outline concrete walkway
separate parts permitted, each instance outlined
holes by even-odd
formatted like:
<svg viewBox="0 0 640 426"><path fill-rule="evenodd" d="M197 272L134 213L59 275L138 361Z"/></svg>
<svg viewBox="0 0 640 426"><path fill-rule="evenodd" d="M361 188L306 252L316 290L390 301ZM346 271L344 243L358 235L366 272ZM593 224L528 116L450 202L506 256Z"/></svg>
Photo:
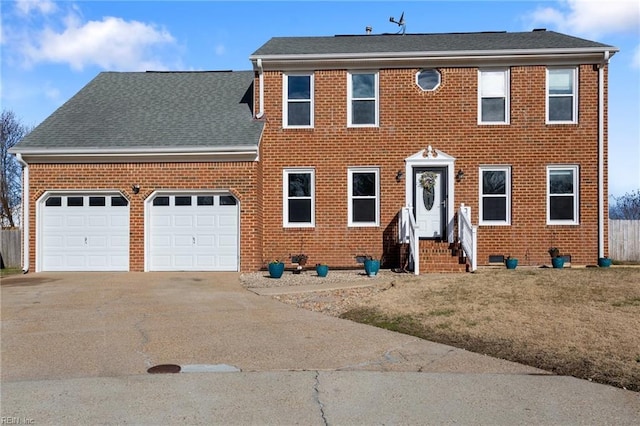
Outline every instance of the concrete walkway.
<svg viewBox="0 0 640 426"><path fill-rule="evenodd" d="M576 379L550 375L541 370L292 307L242 289L235 273L42 273L2 278L1 344L1 414L4 424L430 424L635 424L640 416L640 394ZM188 372L149 375L146 369L159 364L176 364Z"/></svg>

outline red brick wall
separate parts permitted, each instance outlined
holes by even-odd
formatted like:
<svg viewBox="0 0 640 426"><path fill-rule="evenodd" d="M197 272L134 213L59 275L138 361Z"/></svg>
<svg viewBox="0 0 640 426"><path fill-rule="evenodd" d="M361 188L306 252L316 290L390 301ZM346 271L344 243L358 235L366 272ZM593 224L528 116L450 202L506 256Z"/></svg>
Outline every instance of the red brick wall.
<svg viewBox="0 0 640 426"><path fill-rule="evenodd" d="M230 190L240 203L241 242L240 247L240 267L242 271L250 271L258 269L261 264L261 224L259 220L261 205L259 198L259 169L256 162L239 162L235 163L177 163L121 164L30 164L30 269L35 271L36 247L35 237L36 231L36 201L46 191L71 190L119 190L130 200L130 271L144 271L144 201L153 191L161 189L190 190ZM133 184L140 184L140 192L136 195L130 190Z"/></svg>
<svg viewBox="0 0 640 426"><path fill-rule="evenodd" d="M380 71L380 126L376 128L347 128L346 70L315 71L315 125L313 129L282 129L282 73L265 71L264 105L266 126L261 143L261 158L263 194L263 260L303 252L310 256L309 263L326 262L333 266L356 266L352 255L366 253L381 256L385 245L395 243L397 213L405 203L405 181L395 182L397 170L404 170L404 159L429 145L456 158L455 169L463 169L466 177L460 182L455 182L455 207L463 203L472 207L473 222L478 224L479 170L480 165L510 165L512 172L512 218L510 226L479 226L479 265L486 264L490 254L518 256L521 265L549 264L548 247L559 246L563 254L572 254L572 264L595 264L598 256L597 189L598 105L598 73L590 64L579 68L579 123L574 125L545 125L545 66L511 67L511 116L509 125L477 126L477 68L441 68L442 84L434 92L423 92L415 84L416 69ZM380 228L351 228L347 226L347 167L375 166L380 168L381 194ZM578 165L580 180L579 226L546 226L546 166L554 164ZM282 228L282 169L290 167L311 167L315 169L315 228Z"/></svg>

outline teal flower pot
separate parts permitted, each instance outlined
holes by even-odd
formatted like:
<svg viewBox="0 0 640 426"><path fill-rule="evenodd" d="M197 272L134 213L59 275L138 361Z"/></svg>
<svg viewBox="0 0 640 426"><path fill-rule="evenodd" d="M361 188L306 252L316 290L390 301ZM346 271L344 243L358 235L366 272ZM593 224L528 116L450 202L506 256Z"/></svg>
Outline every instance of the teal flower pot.
<svg viewBox="0 0 640 426"><path fill-rule="evenodd" d="M280 262L281 263L269 263L268 267L269 273L272 278L280 278L283 274L285 267L284 263Z"/></svg>
<svg viewBox="0 0 640 426"><path fill-rule="evenodd" d="M564 261L565 261L563 257L555 257L551 259L553 268L557 268L560 269L564 267Z"/></svg>
<svg viewBox="0 0 640 426"><path fill-rule="evenodd" d="M318 276L321 277L325 277L328 275L329 269L328 265L316 265L316 271Z"/></svg>
<svg viewBox="0 0 640 426"><path fill-rule="evenodd" d="M509 269L516 269L516 268L518 264L518 259L512 258L508 259L507 258L505 262L506 264L506 268Z"/></svg>
<svg viewBox="0 0 640 426"><path fill-rule="evenodd" d="M598 266L600 267L607 268L611 266L612 262L612 260L608 258L604 257L606 258L599 258L598 261Z"/></svg>
<svg viewBox="0 0 640 426"><path fill-rule="evenodd" d="M380 260L368 259L364 262L365 271L368 276L376 276L379 270L380 266Z"/></svg>

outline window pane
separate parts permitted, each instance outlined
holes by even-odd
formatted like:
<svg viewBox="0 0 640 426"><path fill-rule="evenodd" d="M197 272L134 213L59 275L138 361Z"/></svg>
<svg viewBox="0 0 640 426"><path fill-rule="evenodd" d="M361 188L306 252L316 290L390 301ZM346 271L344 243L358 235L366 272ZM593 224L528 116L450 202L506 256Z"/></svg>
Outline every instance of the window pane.
<svg viewBox="0 0 640 426"><path fill-rule="evenodd" d="M375 101L352 101L352 124L375 124Z"/></svg>
<svg viewBox="0 0 640 426"><path fill-rule="evenodd" d="M289 102L288 107L287 124L291 126L300 125L310 125L310 118L311 106L310 102Z"/></svg>
<svg viewBox="0 0 640 426"><path fill-rule="evenodd" d="M433 69L431 70L425 70L421 71L418 75L418 85L424 90L433 90L440 82L440 75L438 71Z"/></svg>
<svg viewBox="0 0 640 426"><path fill-rule="evenodd" d="M550 220L575 220L574 215L574 196L551 196L550 199Z"/></svg>
<svg viewBox="0 0 640 426"><path fill-rule="evenodd" d="M104 206L106 205L106 201L105 197L89 197L89 206Z"/></svg>
<svg viewBox="0 0 640 426"><path fill-rule="evenodd" d="M574 194L573 183L573 170L553 170L549 172L550 186L550 194Z"/></svg>
<svg viewBox="0 0 640 426"><path fill-rule="evenodd" d="M549 121L573 121L573 97L549 97Z"/></svg>
<svg viewBox="0 0 640 426"><path fill-rule="evenodd" d="M190 196L176 196L175 199L175 205L178 206L190 206L192 203L192 197Z"/></svg>
<svg viewBox="0 0 640 426"><path fill-rule="evenodd" d="M111 206L117 207L118 206L126 206L128 205L128 201L125 197L119 196L113 196L115 197L111 197Z"/></svg>
<svg viewBox="0 0 640 426"><path fill-rule="evenodd" d="M573 70L568 69L566 70L549 70L549 94L573 94Z"/></svg>
<svg viewBox="0 0 640 426"><path fill-rule="evenodd" d="M236 199L232 196L221 196L220 199L220 205L236 205Z"/></svg>
<svg viewBox="0 0 640 426"><path fill-rule="evenodd" d="M376 196L375 173L353 173L352 180L353 196Z"/></svg>
<svg viewBox="0 0 640 426"><path fill-rule="evenodd" d="M311 99L311 76L288 76L288 99Z"/></svg>
<svg viewBox="0 0 640 426"><path fill-rule="evenodd" d="M169 197L165 196L160 196L162 197L156 197L153 201L153 205L156 206L169 206Z"/></svg>
<svg viewBox="0 0 640 426"><path fill-rule="evenodd" d="M483 71L481 74L481 97L502 97L506 96L505 89L505 71Z"/></svg>
<svg viewBox="0 0 640 426"><path fill-rule="evenodd" d="M506 173L503 171L483 171L483 195L496 194L501 195L506 193Z"/></svg>
<svg viewBox="0 0 640 426"><path fill-rule="evenodd" d="M311 197L311 175L308 173L288 173L289 186L288 184L289 190L288 197Z"/></svg>
<svg viewBox="0 0 640 426"><path fill-rule="evenodd" d="M352 74L352 98L375 98L375 74Z"/></svg>
<svg viewBox="0 0 640 426"><path fill-rule="evenodd" d="M51 197L46 200L45 205L48 207L59 207L62 205L62 201L61 197Z"/></svg>
<svg viewBox="0 0 640 426"><path fill-rule="evenodd" d="M200 206L213 206L214 204L214 197L212 196L198 196L197 199L197 205Z"/></svg>
<svg viewBox="0 0 640 426"><path fill-rule="evenodd" d="M83 197L68 197L67 200L67 206L83 206Z"/></svg>
<svg viewBox="0 0 640 426"><path fill-rule="evenodd" d="M353 199L352 222L375 222L376 218L376 213L375 209L376 205L375 199Z"/></svg>
<svg viewBox="0 0 640 426"><path fill-rule="evenodd" d="M289 222L294 223L311 223L311 200L307 199L288 199L289 217Z"/></svg>
<svg viewBox="0 0 640 426"><path fill-rule="evenodd" d="M482 122L505 122L505 98L483 98L481 102L482 114Z"/></svg>
<svg viewBox="0 0 640 426"><path fill-rule="evenodd" d="M483 197L483 220L488 221L506 221L506 197Z"/></svg>

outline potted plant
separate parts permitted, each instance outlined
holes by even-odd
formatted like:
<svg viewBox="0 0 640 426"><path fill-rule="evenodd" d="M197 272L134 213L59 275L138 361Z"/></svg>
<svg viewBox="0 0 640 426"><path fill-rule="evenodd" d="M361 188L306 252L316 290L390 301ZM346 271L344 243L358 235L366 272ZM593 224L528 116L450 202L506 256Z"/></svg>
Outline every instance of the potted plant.
<svg viewBox="0 0 640 426"><path fill-rule="evenodd" d="M329 269L328 265L326 264L325 264L320 263L316 264L316 272L319 278L320 277L325 277L328 275Z"/></svg>
<svg viewBox="0 0 640 426"><path fill-rule="evenodd" d="M380 260L378 259L374 259L370 256L365 259L364 264L365 271L368 276L373 277L371 276L376 276L380 268Z"/></svg>
<svg viewBox="0 0 640 426"><path fill-rule="evenodd" d="M518 264L518 259L510 256L508 256L505 261L506 267L508 269L516 269L516 268Z"/></svg>
<svg viewBox="0 0 640 426"><path fill-rule="evenodd" d="M556 247L551 247L548 251L551 257L551 260L553 268L563 268L564 264L564 259L561 255L560 257L560 252L558 248Z"/></svg>
<svg viewBox="0 0 640 426"><path fill-rule="evenodd" d="M606 256L604 257L598 258L598 266L601 267L606 268L610 267L612 263L612 259L611 259Z"/></svg>
<svg viewBox="0 0 640 426"><path fill-rule="evenodd" d="M294 274L300 274L302 270L304 265L306 265L308 258L309 257L305 254L297 254L295 255L290 255L291 261L293 263L297 264L297 265L296 269L292 272L294 272Z"/></svg>
<svg viewBox="0 0 640 426"><path fill-rule="evenodd" d="M270 273L271 278L275 278L278 279L282 276L284 271L285 265L284 263L277 259L271 261L268 265L269 275Z"/></svg>

